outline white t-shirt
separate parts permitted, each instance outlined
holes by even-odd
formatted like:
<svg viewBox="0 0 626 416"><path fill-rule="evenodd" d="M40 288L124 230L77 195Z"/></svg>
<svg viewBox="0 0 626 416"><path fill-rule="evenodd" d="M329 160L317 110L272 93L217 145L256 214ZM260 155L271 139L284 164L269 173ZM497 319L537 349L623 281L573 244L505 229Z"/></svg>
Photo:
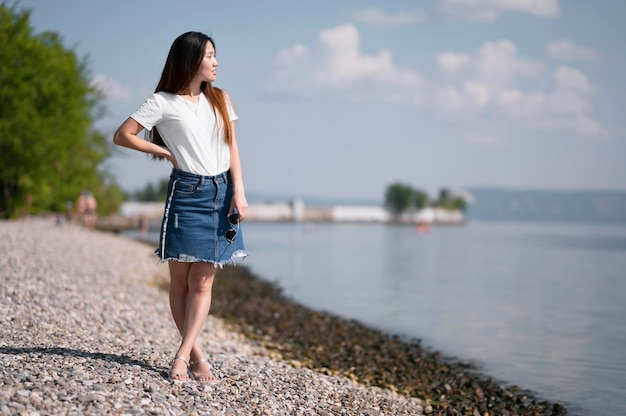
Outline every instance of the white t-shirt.
<svg viewBox="0 0 626 416"><path fill-rule="evenodd" d="M216 118L211 104L204 94L200 94L197 104L186 100L178 95L165 92L159 92L152 95L130 116L146 129L151 130L156 126L164 142L172 153L180 170L204 176L214 176L228 170L230 166L230 154L229 147L223 139L223 128L216 123ZM239 119L231 105L227 103L229 117L231 122Z"/></svg>

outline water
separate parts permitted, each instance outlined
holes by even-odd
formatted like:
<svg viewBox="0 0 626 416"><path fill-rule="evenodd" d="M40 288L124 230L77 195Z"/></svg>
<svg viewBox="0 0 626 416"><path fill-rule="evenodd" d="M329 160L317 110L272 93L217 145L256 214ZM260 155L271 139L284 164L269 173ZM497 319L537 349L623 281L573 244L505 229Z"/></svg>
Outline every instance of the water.
<svg viewBox="0 0 626 416"><path fill-rule="evenodd" d="M566 405L572 415L626 415L626 225L618 226L542 223L491 223L483 222L457 227L436 227L421 235L413 227L378 224L315 224L312 229L302 224L280 223L245 223L246 245L251 254L246 263L254 273L281 286L285 294L310 307L353 319L390 333L422 339L425 346L475 364L486 374L504 382L534 391L539 397Z"/></svg>

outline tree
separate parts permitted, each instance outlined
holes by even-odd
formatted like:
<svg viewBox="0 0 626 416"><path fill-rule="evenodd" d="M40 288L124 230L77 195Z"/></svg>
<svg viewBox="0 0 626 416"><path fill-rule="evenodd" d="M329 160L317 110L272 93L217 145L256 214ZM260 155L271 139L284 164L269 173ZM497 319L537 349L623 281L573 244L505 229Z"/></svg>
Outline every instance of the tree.
<svg viewBox="0 0 626 416"><path fill-rule="evenodd" d="M387 188L385 199L385 204L390 211L396 216L410 209L420 209L427 205L428 201L428 197L426 193L420 190L412 188L411 186L399 183L394 183Z"/></svg>
<svg viewBox="0 0 626 416"><path fill-rule="evenodd" d="M394 183L388 187L385 197L385 204L390 211L397 215L407 210L411 205L413 197L413 189L409 186L399 183Z"/></svg>
<svg viewBox="0 0 626 416"><path fill-rule="evenodd" d="M447 206L450 202L452 198L450 190L447 188L441 188L439 194L439 198L436 204L443 207Z"/></svg>
<svg viewBox="0 0 626 416"><path fill-rule="evenodd" d="M111 146L105 136L92 128L93 122L102 112L101 97L97 90L90 85L86 61L78 59L73 51L64 48L58 35L51 32L34 34L29 22L30 11L17 11L2 2L0 9L0 217L14 217L22 213L35 213L49 211L62 211L66 200L74 200L83 188L92 190L97 196L116 187L114 182L104 180L97 168L111 152Z"/></svg>
<svg viewBox="0 0 626 416"><path fill-rule="evenodd" d="M465 212L467 205L466 200L460 196L455 196L446 188L442 188L439 194L439 198L434 204L434 206L439 207L450 210L459 210Z"/></svg>
<svg viewBox="0 0 626 416"><path fill-rule="evenodd" d="M429 202L429 198L426 192L420 191L422 190L415 189L414 192L414 205L417 210L421 209L427 206Z"/></svg>
<svg viewBox="0 0 626 416"><path fill-rule="evenodd" d="M465 212L467 208L467 202L465 198L461 197L455 197L453 201L453 202L454 209L461 210L459 211Z"/></svg>

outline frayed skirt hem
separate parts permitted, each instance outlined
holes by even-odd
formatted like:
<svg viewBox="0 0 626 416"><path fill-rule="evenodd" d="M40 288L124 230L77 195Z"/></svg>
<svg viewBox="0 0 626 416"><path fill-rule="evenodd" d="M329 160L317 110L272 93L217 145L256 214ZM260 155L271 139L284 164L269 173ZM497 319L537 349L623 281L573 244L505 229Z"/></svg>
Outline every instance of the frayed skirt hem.
<svg viewBox="0 0 626 416"><path fill-rule="evenodd" d="M172 261L190 263L200 262L205 263L212 263L215 267L222 268L227 265L243 265L248 254L245 250L240 250L233 252L229 259L221 261L217 261L212 259L205 259L187 255L181 254L177 257L172 257L164 258L160 257L158 248L155 253L159 258L159 262L162 263Z"/></svg>

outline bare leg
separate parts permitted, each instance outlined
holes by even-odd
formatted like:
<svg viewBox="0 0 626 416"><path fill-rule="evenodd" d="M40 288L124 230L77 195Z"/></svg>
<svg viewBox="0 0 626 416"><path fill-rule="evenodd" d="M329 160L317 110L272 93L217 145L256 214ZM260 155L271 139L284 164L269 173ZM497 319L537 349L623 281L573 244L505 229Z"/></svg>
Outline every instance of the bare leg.
<svg viewBox="0 0 626 416"><path fill-rule="evenodd" d="M203 326L210 309L212 286L216 272L215 266L210 263L182 263L170 261L169 265L170 271L170 306L174 320L183 338L178 351L176 355L191 359L194 363L192 367L193 373L199 381L207 382L215 380L207 363L201 360L203 355L197 343L197 338ZM178 373L185 370L185 363L180 360L175 360L172 366L172 373ZM171 377L179 380L186 381L187 377Z"/></svg>

